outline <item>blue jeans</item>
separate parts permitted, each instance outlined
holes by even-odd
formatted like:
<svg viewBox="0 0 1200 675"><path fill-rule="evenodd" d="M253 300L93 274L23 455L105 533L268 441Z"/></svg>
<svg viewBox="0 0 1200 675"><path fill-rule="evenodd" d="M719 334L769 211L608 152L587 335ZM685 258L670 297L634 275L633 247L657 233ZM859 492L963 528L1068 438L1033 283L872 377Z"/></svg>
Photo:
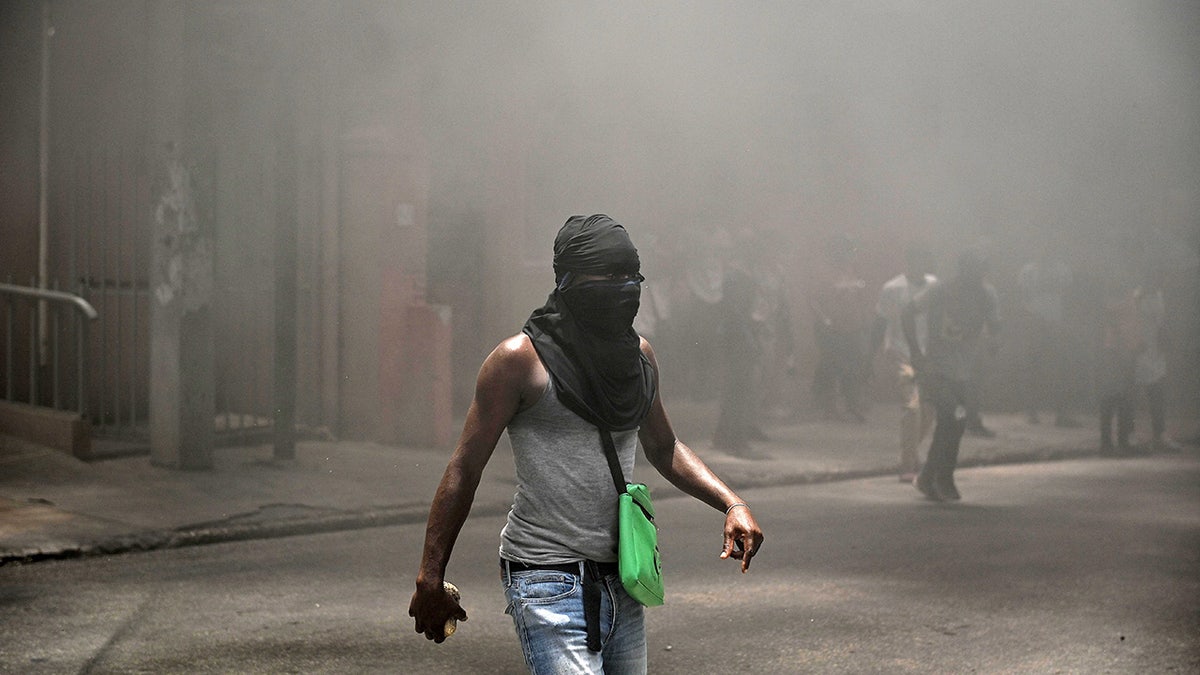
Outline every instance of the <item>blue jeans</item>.
<svg viewBox="0 0 1200 675"><path fill-rule="evenodd" d="M643 606L627 594L616 575L603 577L601 591L600 625L602 652L589 652L583 604L583 586L580 575L551 570L510 571L506 563L501 560L501 580L507 600L506 613L512 617L530 671L533 675L566 674L645 674L647 667Z"/></svg>

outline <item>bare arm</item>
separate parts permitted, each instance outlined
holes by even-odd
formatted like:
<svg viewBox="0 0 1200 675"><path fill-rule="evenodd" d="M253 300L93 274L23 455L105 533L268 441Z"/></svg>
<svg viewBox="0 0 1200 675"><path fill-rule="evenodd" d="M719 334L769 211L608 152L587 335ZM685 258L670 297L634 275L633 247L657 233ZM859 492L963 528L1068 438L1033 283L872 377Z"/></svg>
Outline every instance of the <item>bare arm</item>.
<svg viewBox="0 0 1200 675"><path fill-rule="evenodd" d="M524 336L517 336L502 343L485 359L478 376L474 398L468 412L462 433L434 496L427 525L423 553L408 614L415 618L415 631L439 643L444 640L443 630L447 619L467 620L466 612L443 589L444 574L455 542L470 511L483 471L493 452L500 435L514 415L522 408L532 404L545 388L545 377L532 346Z"/></svg>
<svg viewBox="0 0 1200 675"><path fill-rule="evenodd" d="M900 315L901 327L910 352L910 362L917 374L922 375L927 368L927 359L917 339L916 324L916 316L920 313L925 313L928 318L930 299L935 292L936 283L928 285L901 308ZM934 327L930 326L931 332Z"/></svg>
<svg viewBox="0 0 1200 675"><path fill-rule="evenodd" d="M901 324L906 342L909 346L910 354L910 360L916 370L922 370L924 363L924 355L917 340L915 320L917 309L913 302L908 302L901 311Z"/></svg>
<svg viewBox="0 0 1200 675"><path fill-rule="evenodd" d="M726 513L724 532L724 547L720 557L741 560L742 572L747 571L752 557L759 551L764 537L748 506L686 445L676 437L659 395L656 399L648 416L641 426L639 437L647 458L659 473L682 491L717 509ZM648 342L643 339L642 348L657 373L658 367L653 351Z"/></svg>
<svg viewBox="0 0 1200 675"><path fill-rule="evenodd" d="M998 336L1001 328L1001 324L998 295L994 287L987 283L987 294L989 305L986 317L985 325L988 337L993 339Z"/></svg>

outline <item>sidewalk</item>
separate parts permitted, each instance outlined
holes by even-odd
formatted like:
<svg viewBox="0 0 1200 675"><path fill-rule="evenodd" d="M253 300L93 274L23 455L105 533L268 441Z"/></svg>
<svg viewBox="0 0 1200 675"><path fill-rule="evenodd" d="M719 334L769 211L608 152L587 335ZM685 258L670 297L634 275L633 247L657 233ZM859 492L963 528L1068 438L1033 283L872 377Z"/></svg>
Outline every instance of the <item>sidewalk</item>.
<svg viewBox="0 0 1200 675"><path fill-rule="evenodd" d="M213 471L180 471L153 466L145 455L85 463L66 454L0 435L0 565L57 558L105 554L424 521L451 448L394 447L362 442L300 442L295 461L274 462L269 445L216 449ZM878 404L865 424L811 421L768 426L771 440L754 445L760 459L736 458L710 447L714 404L683 403L667 405L677 432L724 480L737 489L768 485L801 484L896 473L898 409ZM1047 460L1095 454L1096 436L1091 424L1079 429L1059 429L1047 424L1032 427L1017 415L987 415L986 421L997 433L996 439L964 438L959 466ZM476 495L473 513L503 513L509 508L515 484L511 452L504 437L490 463ZM636 477L650 484L657 500L681 496L641 460Z"/></svg>

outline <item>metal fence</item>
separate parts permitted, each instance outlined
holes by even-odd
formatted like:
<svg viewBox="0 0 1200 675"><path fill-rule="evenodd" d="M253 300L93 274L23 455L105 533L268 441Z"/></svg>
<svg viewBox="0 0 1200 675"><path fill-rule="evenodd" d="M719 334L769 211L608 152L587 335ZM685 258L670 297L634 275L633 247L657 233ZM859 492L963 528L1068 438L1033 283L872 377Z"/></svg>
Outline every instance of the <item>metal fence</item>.
<svg viewBox="0 0 1200 675"><path fill-rule="evenodd" d="M8 400L86 411L93 438L121 448L149 448L151 310L155 300L150 281L154 263L153 184L144 154L134 149L85 148L58 161L52 182L46 297L31 298L23 291L38 288L39 280L9 278L5 288L19 289L0 295L4 316L0 393ZM231 147L219 155L227 160L223 166L216 162L204 170L213 227L213 291L211 314L214 343L214 429L218 445L260 438L274 430L277 415L289 427L304 427L304 421L278 414L276 393L278 330L293 335L298 329L277 326L279 247L276 163L264 152L239 154ZM308 350L300 362L314 365L319 359L318 336L301 337ZM78 301L89 308L86 328L64 308ZM298 271L294 253L290 264L281 265L289 274L316 277L312 269ZM312 385L298 395L320 402ZM309 418L319 420L323 411L314 405ZM284 303L298 303L295 290ZM311 429L322 423L309 421Z"/></svg>
<svg viewBox="0 0 1200 675"><path fill-rule="evenodd" d="M72 155L58 175L54 220L58 225L52 243L52 275L69 281L65 286L92 305L99 315L85 345L88 376L83 395L96 437L135 442L148 442L150 314L152 180L145 164L145 154L136 148L95 148ZM269 200L231 200L217 195L214 218L218 224L213 315L215 339L215 395L214 426L218 443L231 442L270 429L273 423L271 356L273 352L272 262L269 239L261 242L252 235L258 228L250 225L271 207ZM253 194L269 185L268 167L227 167L223 177L214 168L201 178L228 192Z"/></svg>
<svg viewBox="0 0 1200 675"><path fill-rule="evenodd" d="M148 440L149 336L149 215L150 182L145 172L141 153L132 148L101 148L79 153L72 158L57 187L60 230L53 243L57 275L69 279L74 292L89 301L100 314L88 345L89 381L87 392L94 434L103 438L139 441Z"/></svg>
<svg viewBox="0 0 1200 675"><path fill-rule="evenodd" d="M61 410L73 410L86 418L89 414L87 388L89 368L87 347L90 323L98 319L98 313L92 305L79 296L54 290L0 283L0 295L3 299L5 352L3 376L5 400Z"/></svg>

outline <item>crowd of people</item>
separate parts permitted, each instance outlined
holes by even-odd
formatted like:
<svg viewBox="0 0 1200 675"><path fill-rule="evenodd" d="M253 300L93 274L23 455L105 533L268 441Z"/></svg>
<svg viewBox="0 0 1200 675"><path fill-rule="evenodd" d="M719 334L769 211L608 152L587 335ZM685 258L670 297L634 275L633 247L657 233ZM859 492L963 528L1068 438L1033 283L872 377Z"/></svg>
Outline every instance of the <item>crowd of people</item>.
<svg viewBox="0 0 1200 675"><path fill-rule="evenodd" d="M884 372L900 400L899 475L905 481L917 480L925 441L953 456L960 435L995 436L979 411L987 389L987 368L1002 344L1015 368L1006 370L1003 386L1017 388L1026 423L1078 428L1090 409L1098 411L1101 451L1118 455L1179 448L1166 434L1164 385L1170 360L1164 327L1166 308L1162 268L1141 251L1126 251L1125 272L1077 270L1068 261L1060 241L1049 236L1036 243L1028 260L1012 269L1002 297L991 280L990 257L981 246L958 252L938 251L913 241L905 249L903 265L882 283L868 281L858 244L848 236L829 237L808 272L797 278L778 235L744 228L718 231L685 252L654 251L650 256L658 274L649 283L637 329L662 341L685 395L716 397L719 411L712 441L715 448L747 458L761 457L753 443L767 439L771 421L811 414L830 422L863 423ZM922 304L956 287L966 274L976 276L969 307L954 307L932 333ZM1140 445L1131 440L1135 406L1145 399L1151 422L1150 442ZM914 335L905 336L903 313L914 307ZM939 257L952 259L944 276L936 269ZM811 344L800 344L806 323L812 327ZM961 270L969 257L979 269Z"/></svg>

